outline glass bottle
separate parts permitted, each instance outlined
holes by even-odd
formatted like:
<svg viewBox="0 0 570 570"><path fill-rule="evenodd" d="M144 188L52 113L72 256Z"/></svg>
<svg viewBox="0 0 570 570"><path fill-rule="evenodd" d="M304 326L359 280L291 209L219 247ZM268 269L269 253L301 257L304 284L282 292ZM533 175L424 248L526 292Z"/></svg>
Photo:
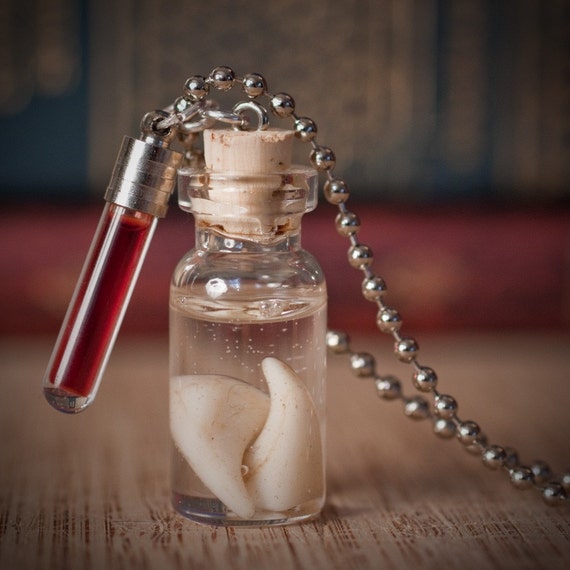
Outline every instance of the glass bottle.
<svg viewBox="0 0 570 570"><path fill-rule="evenodd" d="M301 217L317 205L317 175L313 170L291 166L292 131L244 131L216 130L204 132L205 170L182 170L179 177L179 206L195 216L196 245L176 266L170 292L170 422L172 441L172 501L176 511L196 521L226 525L260 525L283 524L310 519L319 513L324 503L326 285L322 271L314 257L301 247Z"/></svg>

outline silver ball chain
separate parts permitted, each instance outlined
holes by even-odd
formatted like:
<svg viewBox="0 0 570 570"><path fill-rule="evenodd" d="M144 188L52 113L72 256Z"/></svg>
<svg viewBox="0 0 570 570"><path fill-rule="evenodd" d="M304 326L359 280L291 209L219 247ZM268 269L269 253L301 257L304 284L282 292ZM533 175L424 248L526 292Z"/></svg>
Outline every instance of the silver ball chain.
<svg viewBox="0 0 570 570"><path fill-rule="evenodd" d="M385 303L386 282L372 271L373 254L371 248L358 240L360 221L358 215L347 208L346 203L350 195L348 184L341 178L332 175L337 161L334 152L328 147L316 144L317 126L311 118L296 115L294 100L288 93L269 93L265 78L255 72L239 78L229 66L218 66L206 77L198 75L190 77L184 85L183 96L175 101L168 116L154 126L158 130L168 129L173 126L188 134L206 128L211 120L220 120L241 128L247 128L247 122L241 114L214 110L205 103L211 88L227 92L240 82L244 93L251 100L261 97L268 99L271 112L281 119L291 118L294 122L294 131L297 138L311 145L310 161L314 168L326 176L323 192L327 201L339 209L335 222L338 233L349 239L348 260L350 265L363 272L362 293L365 299L377 305L376 323L379 330L393 338L395 358L413 367L412 382L417 390L431 397L431 402L422 395L404 396L400 380L394 376L377 374L374 355L352 350L348 334L340 331L327 331L326 345L331 352L348 356L351 370L358 378L369 378L373 380L379 397L385 400L401 400L404 414L414 420L432 420L434 434L445 439L455 437L468 452L479 456L488 469L506 471L512 484L518 489L536 488L548 505L556 505L568 501L570 486L570 472L555 474L545 461L536 461L529 466L522 464L515 449L491 444L476 422L458 417L458 405L454 397L437 391L438 377L433 369L418 362L419 344L413 337L401 334L402 319L398 311ZM200 114L201 119L189 128L189 119Z"/></svg>

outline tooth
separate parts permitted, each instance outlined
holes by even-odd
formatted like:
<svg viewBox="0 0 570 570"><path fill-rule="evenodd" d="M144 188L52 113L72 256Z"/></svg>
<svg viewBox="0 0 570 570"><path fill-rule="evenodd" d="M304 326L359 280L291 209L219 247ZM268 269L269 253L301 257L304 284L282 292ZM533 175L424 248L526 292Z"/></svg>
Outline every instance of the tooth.
<svg viewBox="0 0 570 570"><path fill-rule="evenodd" d="M324 488L323 457L319 421L310 395L298 375L286 364L275 358L265 358L262 362L262 369L267 382L270 394L270 407L266 422L261 433L245 455L244 462L249 468L246 485L255 505L259 508L276 511L284 511L322 495Z"/></svg>
<svg viewBox="0 0 570 570"><path fill-rule="evenodd" d="M261 430L267 417L269 406L269 399L263 392L248 384L232 377L217 375L191 375L171 378L170 403L170 424L173 440L181 453L197 475L216 497L241 518L247 519L254 516L255 506L246 489L241 472L244 452Z"/></svg>

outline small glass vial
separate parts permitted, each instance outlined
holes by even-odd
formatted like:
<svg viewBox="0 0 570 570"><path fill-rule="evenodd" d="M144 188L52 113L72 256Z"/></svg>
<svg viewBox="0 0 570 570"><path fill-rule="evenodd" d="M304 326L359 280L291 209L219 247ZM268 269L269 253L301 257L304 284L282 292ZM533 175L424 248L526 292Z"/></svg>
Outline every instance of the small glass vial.
<svg viewBox="0 0 570 570"><path fill-rule="evenodd" d="M301 217L317 205L317 173L307 168L291 167L292 132L276 130L258 131L213 130L204 132L205 171L182 170L179 179L179 207L194 214L196 225L196 245L178 264L173 277L170 296L170 423L172 442L172 502L178 512L195 521L221 525L271 525L297 522L315 517L323 507L325 492L324 462L325 458L326 286L322 270L313 256L301 248Z"/></svg>

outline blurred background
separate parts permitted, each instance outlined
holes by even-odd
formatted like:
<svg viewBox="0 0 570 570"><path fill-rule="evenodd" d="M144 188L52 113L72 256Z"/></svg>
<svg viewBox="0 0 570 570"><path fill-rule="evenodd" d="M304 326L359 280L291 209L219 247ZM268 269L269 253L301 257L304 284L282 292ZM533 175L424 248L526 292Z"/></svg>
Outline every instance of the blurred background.
<svg viewBox="0 0 570 570"><path fill-rule="evenodd" d="M247 1L143 0L2 0L0 7L0 196L0 335L56 335L102 208L102 198L123 135L138 136L138 124L145 111L166 106L179 96L188 75L207 75L216 65L230 65L238 75L254 71L264 74L271 90L292 93L299 113L316 119L320 143L333 147L337 157L337 173L351 184L351 204L362 220L361 240L373 247L376 272L386 279L389 289L387 302L399 309L408 330L569 328L570 317L570 3L566 0L311 0ZM178 211L173 201L169 215L159 226L124 325L124 333L167 334L168 279L178 259L193 245L192 220ZM325 203L304 221L304 246L318 256L328 276L331 301L330 325L365 330L374 330L374 307L359 298L361 274L346 264L346 241L334 232L335 208Z"/></svg>

